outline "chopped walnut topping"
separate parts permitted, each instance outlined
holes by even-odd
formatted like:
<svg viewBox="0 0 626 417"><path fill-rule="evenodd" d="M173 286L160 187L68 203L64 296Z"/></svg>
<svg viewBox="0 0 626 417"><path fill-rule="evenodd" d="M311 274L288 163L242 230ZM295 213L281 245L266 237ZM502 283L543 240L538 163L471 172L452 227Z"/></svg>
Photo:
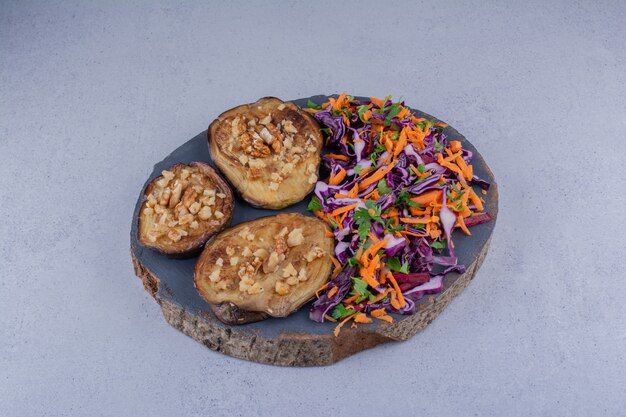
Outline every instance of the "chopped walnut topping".
<svg viewBox="0 0 626 417"><path fill-rule="evenodd" d="M275 182L270 182L269 186L267 187L272 191L277 191L279 188L279 184Z"/></svg>
<svg viewBox="0 0 626 417"><path fill-rule="evenodd" d="M231 266L236 266L239 262L239 257L235 256L232 256L229 260Z"/></svg>
<svg viewBox="0 0 626 417"><path fill-rule="evenodd" d="M291 120L287 119L284 119L282 123L283 129L286 133L290 133L294 134L298 133L298 131Z"/></svg>
<svg viewBox="0 0 626 417"><path fill-rule="evenodd" d="M239 135L245 132L246 127L245 126L245 122L239 117L235 117L231 122L232 133L235 135Z"/></svg>
<svg viewBox="0 0 626 417"><path fill-rule="evenodd" d="M272 119L272 118L271 114L269 114L263 118L259 120L259 123L263 125L268 125L266 124L271 123Z"/></svg>
<svg viewBox="0 0 626 417"><path fill-rule="evenodd" d="M255 237L255 235L251 233L250 233L246 235L246 239L249 241L254 241Z"/></svg>
<svg viewBox="0 0 626 417"><path fill-rule="evenodd" d="M194 203L198 195L198 193L192 188L190 187L185 190L183 194L182 199L184 206L188 208L189 207Z"/></svg>
<svg viewBox="0 0 626 417"><path fill-rule="evenodd" d="M297 276L298 272L297 271L294 267L292 263L290 263L285 267L284 266L282 274L283 278L285 278L293 276Z"/></svg>
<svg viewBox="0 0 626 417"><path fill-rule="evenodd" d="M284 295L288 294L290 290L290 286L286 283L281 281L277 281L275 285L275 292L280 295Z"/></svg>
<svg viewBox="0 0 626 417"><path fill-rule="evenodd" d="M276 252L272 252L269 257L267 261L263 264L263 272L267 274L270 273L275 272L277 269L279 264L285 259L285 255L283 254L279 254Z"/></svg>
<svg viewBox="0 0 626 417"><path fill-rule="evenodd" d="M216 196L221 199L222 199L226 198L226 194L219 192L221 193L216 193Z"/></svg>
<svg viewBox="0 0 626 417"><path fill-rule="evenodd" d="M298 274L298 277L299 281L306 281L308 278L306 269L304 268L305 267L301 268Z"/></svg>
<svg viewBox="0 0 626 417"><path fill-rule="evenodd" d="M169 230L167 234L168 238L174 242L176 242L180 241L183 235L181 232L181 230L174 228L173 228Z"/></svg>
<svg viewBox="0 0 626 417"><path fill-rule="evenodd" d="M150 242L156 242L159 237L161 236L161 233L157 231L153 230L149 232L148 232L147 236Z"/></svg>
<svg viewBox="0 0 626 417"><path fill-rule="evenodd" d="M189 207L189 212L192 214L197 214L200 210L202 206L201 205L199 202L193 202Z"/></svg>
<svg viewBox="0 0 626 417"><path fill-rule="evenodd" d="M283 227L276 235L277 238L284 238L288 233L288 229L287 227Z"/></svg>
<svg viewBox="0 0 626 417"><path fill-rule="evenodd" d="M223 257L222 259L221 257L216 260L216 265L221 266L219 267L223 266Z"/></svg>
<svg viewBox="0 0 626 417"><path fill-rule="evenodd" d="M248 162L248 156L244 154L240 154L238 158L239 162L243 165L246 165Z"/></svg>
<svg viewBox="0 0 626 417"><path fill-rule="evenodd" d="M263 290L263 289L260 283L256 282L247 290L247 291L249 295L261 293Z"/></svg>
<svg viewBox="0 0 626 417"><path fill-rule="evenodd" d="M283 103L282 103L276 108L280 111L285 110L283 109L287 106Z"/></svg>
<svg viewBox="0 0 626 417"><path fill-rule="evenodd" d="M255 251L254 252L253 254L255 257L264 258L268 257L269 253L266 249L262 248L260 248Z"/></svg>
<svg viewBox="0 0 626 417"><path fill-rule="evenodd" d="M304 256L307 261L308 262L312 262L312 261L325 255L326 253L324 250L317 246L314 246L314 247L310 249L308 253Z"/></svg>
<svg viewBox="0 0 626 417"><path fill-rule="evenodd" d="M236 252L234 248L230 246L229 246L227 247L226 248L226 254L229 256L233 256L235 253Z"/></svg>
<svg viewBox="0 0 626 417"><path fill-rule="evenodd" d="M210 207L206 206L204 206L198 213L198 217L202 220L208 220L211 216L212 215L212 211Z"/></svg>
<svg viewBox="0 0 626 417"><path fill-rule="evenodd" d="M315 164L311 163L309 163L307 167L307 168L306 172L310 174L315 173L316 169L317 168Z"/></svg>
<svg viewBox="0 0 626 417"><path fill-rule="evenodd" d="M286 243L284 238L279 238L275 239L275 251L279 254L283 254L287 252L288 248L287 243Z"/></svg>
<svg viewBox="0 0 626 417"><path fill-rule="evenodd" d="M169 206L170 208L174 208L180 201L183 188L182 183L177 181L175 183L175 188L172 190L170 199L169 200Z"/></svg>
<svg viewBox="0 0 626 417"><path fill-rule="evenodd" d="M292 247L300 245L305 242L304 241L304 237L302 232L302 228L296 228L291 231L288 236L287 243L288 247Z"/></svg>
<svg viewBox="0 0 626 417"><path fill-rule="evenodd" d="M313 183L317 182L317 175L315 174L311 174L309 178L308 179L308 183L311 184L315 184Z"/></svg>
<svg viewBox="0 0 626 417"><path fill-rule="evenodd" d="M221 269L219 268L217 268L213 270L209 276L209 280L214 283L220 281L221 277L220 278Z"/></svg>
<svg viewBox="0 0 626 417"><path fill-rule="evenodd" d="M196 222L195 220L190 223L190 228L193 229L197 229L199 228L199 224L197 220Z"/></svg>
<svg viewBox="0 0 626 417"><path fill-rule="evenodd" d="M247 257L252 255L252 252L250 248L246 246L243 250L242 253L243 256Z"/></svg>
<svg viewBox="0 0 626 417"><path fill-rule="evenodd" d="M308 153L313 153L317 152L317 148L314 146L308 146L306 150L307 150Z"/></svg>
<svg viewBox="0 0 626 417"><path fill-rule="evenodd" d="M203 195L207 196L212 197L216 195L216 190L214 189L206 189L203 191Z"/></svg>
<svg viewBox="0 0 626 417"><path fill-rule="evenodd" d="M271 143L273 139L272 135L268 129L267 127L263 127L259 133L260 137L267 143Z"/></svg>
<svg viewBox="0 0 626 417"><path fill-rule="evenodd" d="M218 220L224 217L224 215L221 211L217 210L214 213L214 215Z"/></svg>
<svg viewBox="0 0 626 417"><path fill-rule="evenodd" d="M146 207L143 211L143 214L148 215L152 215L154 213L154 209L150 207Z"/></svg>
<svg viewBox="0 0 626 417"><path fill-rule="evenodd" d="M194 215L189 213L184 215L179 218L179 224L182 225L191 224L194 220Z"/></svg>
<svg viewBox="0 0 626 417"><path fill-rule="evenodd" d="M160 198L158 204L164 206L169 204L169 202L171 195L172 191L168 188L169 189L166 189L161 193Z"/></svg>

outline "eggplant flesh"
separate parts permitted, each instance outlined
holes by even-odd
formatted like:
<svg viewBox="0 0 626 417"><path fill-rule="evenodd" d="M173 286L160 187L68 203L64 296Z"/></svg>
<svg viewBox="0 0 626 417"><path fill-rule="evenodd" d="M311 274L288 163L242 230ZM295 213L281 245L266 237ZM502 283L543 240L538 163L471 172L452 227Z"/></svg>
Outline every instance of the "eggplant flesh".
<svg viewBox="0 0 626 417"><path fill-rule="evenodd" d="M243 223L222 232L207 243L196 265L194 277L195 286L201 295L212 307L213 311L219 319L230 324L239 324L260 320L266 317L284 317L294 312L313 297L315 293L328 279L332 266L331 256L334 244L326 226L321 220L295 213L287 213L266 217Z"/></svg>
<svg viewBox="0 0 626 417"><path fill-rule="evenodd" d="M323 139L320 128L313 117L292 103L271 97L265 97L254 103L238 106L221 114L208 128L209 148L212 160L240 194L242 198L253 206L272 209L279 209L301 201L312 189L317 180Z"/></svg>
<svg viewBox="0 0 626 417"><path fill-rule="evenodd" d="M177 164L165 170L146 187L139 217L138 240L144 246L172 257L184 258L198 254L209 238L230 224L233 208L233 196L228 185L213 168L202 162L193 162L188 165L184 164Z"/></svg>

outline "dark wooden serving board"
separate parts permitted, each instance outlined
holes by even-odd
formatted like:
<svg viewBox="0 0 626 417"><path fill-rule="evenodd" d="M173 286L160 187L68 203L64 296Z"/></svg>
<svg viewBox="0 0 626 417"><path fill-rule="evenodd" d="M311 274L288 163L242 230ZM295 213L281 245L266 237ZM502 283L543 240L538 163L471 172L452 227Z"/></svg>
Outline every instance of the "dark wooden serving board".
<svg viewBox="0 0 626 417"><path fill-rule="evenodd" d="M308 319L310 303L287 318L269 319L260 322L237 326L226 325L216 319L206 302L198 294L193 284L193 271L197 258L182 260L171 259L141 246L137 240L137 222L143 194L142 187L134 212L131 230L131 254L136 274L142 279L145 288L159 304L168 323L209 348L232 356L262 363L287 366L305 366L328 365L350 355L385 342L406 340L428 325L470 282L486 255L497 217L498 203L498 191L492 173L479 153L461 134L451 127L447 127L444 132L450 140L460 140L465 148L474 152L474 173L492 184L486 199L485 207L494 219L490 222L473 227L471 238L457 231L454 242L459 262L467 267L465 274L447 274L444 291L436 295L424 298L417 303L417 312L410 316L393 315L395 320L392 325L375 319L373 324L361 324L355 330L345 325L338 337L333 336L334 322L317 323ZM156 165L144 187L164 169L178 162L203 161L213 165L209 155L206 130L185 143ZM253 208L236 197L232 225L280 212L297 212L310 215L306 210L310 195L303 202L278 211ZM304 107L309 99L317 103L325 102L328 96L316 96L292 101ZM434 117L414 109L417 115L429 118Z"/></svg>

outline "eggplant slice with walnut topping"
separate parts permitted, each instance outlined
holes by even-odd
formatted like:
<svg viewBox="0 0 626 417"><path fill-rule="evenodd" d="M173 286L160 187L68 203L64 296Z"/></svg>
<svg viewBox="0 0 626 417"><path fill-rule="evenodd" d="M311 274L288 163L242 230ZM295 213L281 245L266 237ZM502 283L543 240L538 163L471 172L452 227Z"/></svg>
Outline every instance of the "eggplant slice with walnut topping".
<svg viewBox="0 0 626 417"><path fill-rule="evenodd" d="M219 234L207 244L196 265L194 283L202 297L208 302L219 319L229 324L239 324L260 320L269 316L284 317L295 311L312 298L315 293L328 279L332 266L331 256L334 246L333 237L328 237L326 225L318 219L294 213L265 217L240 224Z"/></svg>
<svg viewBox="0 0 626 417"><path fill-rule="evenodd" d="M139 217L138 238L142 245L173 257L188 257L198 254L208 239L223 228L230 224L233 208L233 196L228 185L213 168L206 164L198 162L194 162L188 165L178 163L167 170L162 171L162 175L150 182L144 193L145 197Z"/></svg>
<svg viewBox="0 0 626 417"><path fill-rule="evenodd" d="M210 125L208 130L209 148L212 159L222 172L240 193L243 199L255 206L272 209L279 209L300 201L310 192L317 180L323 138L317 122L307 113L299 109L295 104L282 101L276 98L269 97L261 99L255 103L239 106L223 113Z"/></svg>

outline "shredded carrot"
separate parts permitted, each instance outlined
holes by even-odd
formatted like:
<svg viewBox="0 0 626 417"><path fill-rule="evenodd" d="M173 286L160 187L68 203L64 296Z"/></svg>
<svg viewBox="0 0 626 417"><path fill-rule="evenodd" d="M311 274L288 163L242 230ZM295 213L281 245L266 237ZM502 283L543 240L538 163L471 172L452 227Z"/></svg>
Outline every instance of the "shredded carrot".
<svg viewBox="0 0 626 417"><path fill-rule="evenodd" d="M487 190L482 189L481 192L483 195L487 195Z"/></svg>
<svg viewBox="0 0 626 417"><path fill-rule="evenodd" d="M480 198L476 194L472 188L469 188L469 198L479 211L481 211L484 209L483 204Z"/></svg>
<svg viewBox="0 0 626 417"><path fill-rule="evenodd" d="M338 292L338 288L340 287L334 286L335 287L331 288L327 294L328 299L329 298L333 298L336 293Z"/></svg>
<svg viewBox="0 0 626 417"><path fill-rule="evenodd" d="M351 160L350 159L350 157L346 155L334 154L326 154L323 156L332 159L347 161Z"/></svg>
<svg viewBox="0 0 626 417"><path fill-rule="evenodd" d="M397 297L398 297L398 301L401 307L403 307L406 303L403 296L402 292L396 280L393 275L389 270L387 273L387 277L392 284L394 289L395 289Z"/></svg>
<svg viewBox="0 0 626 417"><path fill-rule="evenodd" d="M389 323L393 323L393 321L394 321L392 317L388 315L382 315L375 318L382 320Z"/></svg>
<svg viewBox="0 0 626 417"><path fill-rule="evenodd" d="M325 235L326 237L330 237L333 238L334 236L334 235L331 231L326 228L325 229Z"/></svg>
<svg viewBox="0 0 626 417"><path fill-rule="evenodd" d="M380 108L382 109L384 106L385 101L374 97L370 97L370 101L376 105Z"/></svg>
<svg viewBox="0 0 626 417"><path fill-rule="evenodd" d="M343 303L346 304L350 304L357 300L362 295L357 294L356 295L349 297L343 300Z"/></svg>
<svg viewBox="0 0 626 417"><path fill-rule="evenodd" d="M359 186L359 190L364 190L370 185L377 182L383 178L395 165L390 163L387 167L381 168L374 172L371 176L364 179Z"/></svg>
<svg viewBox="0 0 626 417"><path fill-rule="evenodd" d="M415 197L412 197L411 200L416 203L423 205L427 205L434 201L437 202L442 198L442 190L432 190L421 194Z"/></svg>
<svg viewBox="0 0 626 417"><path fill-rule="evenodd" d="M341 321L339 323L336 327L333 332L335 337L336 337L339 335L341 328L346 322L353 318L356 313L356 312L345 318Z"/></svg>
<svg viewBox="0 0 626 417"><path fill-rule="evenodd" d="M335 210L328 214L328 216L335 216L339 215L343 213L346 213L352 210L357 207L360 203L355 203L353 204L335 209Z"/></svg>
<svg viewBox="0 0 626 417"><path fill-rule="evenodd" d="M386 314L386 312L384 308L381 308L373 310L370 312L371 316L376 318Z"/></svg>
<svg viewBox="0 0 626 417"><path fill-rule="evenodd" d="M471 235L471 233L465 224L464 219L462 215L459 215L457 218L457 223L463 232L468 235Z"/></svg>
<svg viewBox="0 0 626 417"><path fill-rule="evenodd" d="M341 183L346 176L346 172L347 171L342 168L335 174L331 174L331 176L329 180L329 184L332 185L337 185Z"/></svg>
<svg viewBox="0 0 626 417"><path fill-rule="evenodd" d="M315 297L319 299L319 292L323 291L324 290L328 287L328 283L326 283L317 290L316 291L315 295L317 296Z"/></svg>
<svg viewBox="0 0 626 417"><path fill-rule="evenodd" d="M359 323L366 323L364 324L370 323L373 321L363 313L357 313L354 319L354 322Z"/></svg>

